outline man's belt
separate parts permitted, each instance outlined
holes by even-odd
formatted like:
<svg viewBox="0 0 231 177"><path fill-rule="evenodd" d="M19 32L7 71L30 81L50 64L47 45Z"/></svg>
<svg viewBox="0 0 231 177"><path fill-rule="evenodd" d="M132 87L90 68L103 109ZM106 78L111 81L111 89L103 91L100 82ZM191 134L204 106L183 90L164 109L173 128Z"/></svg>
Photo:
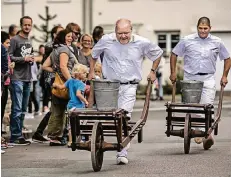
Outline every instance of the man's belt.
<svg viewBox="0 0 231 177"><path fill-rule="evenodd" d="M135 81L130 81L126 82L121 82L119 83L123 85L134 84L139 84L139 82Z"/></svg>
<svg viewBox="0 0 231 177"><path fill-rule="evenodd" d="M210 73L196 73L198 74L194 74L197 75L208 75Z"/></svg>

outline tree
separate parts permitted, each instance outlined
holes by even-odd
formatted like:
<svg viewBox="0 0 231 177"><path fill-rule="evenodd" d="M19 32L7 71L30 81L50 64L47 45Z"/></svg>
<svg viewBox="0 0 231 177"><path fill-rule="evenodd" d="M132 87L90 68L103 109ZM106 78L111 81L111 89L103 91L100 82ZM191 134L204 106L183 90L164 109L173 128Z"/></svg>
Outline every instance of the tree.
<svg viewBox="0 0 231 177"><path fill-rule="evenodd" d="M34 36L33 35L31 39L37 41L35 42L44 43L48 42L49 37L51 32L49 29L49 22L58 16L56 14L52 16L49 13L49 7L47 6L45 6L45 12L46 17L41 16L43 15L38 14L39 18L45 22L45 24L41 24L39 28L36 24L34 24L34 28L42 33L44 33L43 36L40 37L40 39L38 39Z"/></svg>

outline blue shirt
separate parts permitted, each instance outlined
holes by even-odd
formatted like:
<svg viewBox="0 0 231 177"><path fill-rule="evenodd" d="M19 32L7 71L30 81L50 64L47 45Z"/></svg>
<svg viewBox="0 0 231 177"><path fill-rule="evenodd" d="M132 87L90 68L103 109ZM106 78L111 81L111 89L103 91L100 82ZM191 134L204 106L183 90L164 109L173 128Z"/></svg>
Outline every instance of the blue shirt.
<svg viewBox="0 0 231 177"><path fill-rule="evenodd" d="M180 41L175 47L172 52L180 57L184 57L184 72L190 74L205 73L214 74L216 70L216 63L218 56L221 60L228 59L230 56L228 52L220 38L217 37L210 34L209 34L207 38L203 39L199 37L200 36L196 33L189 35L180 40Z"/></svg>
<svg viewBox="0 0 231 177"><path fill-rule="evenodd" d="M85 85L82 81L75 79L70 79L65 82L65 87L68 88L69 92L70 99L67 106L68 109L72 109L73 107L80 108L84 108L85 106L85 105L77 96L77 94L76 96L78 90L80 90L83 95L85 89Z"/></svg>

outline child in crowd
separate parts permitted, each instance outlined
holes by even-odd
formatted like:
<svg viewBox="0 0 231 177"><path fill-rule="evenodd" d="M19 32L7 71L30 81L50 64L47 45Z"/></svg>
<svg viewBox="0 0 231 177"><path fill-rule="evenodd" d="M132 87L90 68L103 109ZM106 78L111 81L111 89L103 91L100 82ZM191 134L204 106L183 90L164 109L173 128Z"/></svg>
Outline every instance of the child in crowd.
<svg viewBox="0 0 231 177"><path fill-rule="evenodd" d="M63 84L64 85L59 85L54 83L53 86L54 88L63 89L67 88L69 92L69 95L70 99L67 106L68 110L71 111L75 109L76 108L83 108L88 107L88 102L86 98L84 98L85 84L82 82L86 80L86 76L88 72L88 70L87 66L80 64L76 64L73 69L73 75L74 79L70 79ZM69 140L68 145L70 148L72 138L70 128L69 129Z"/></svg>
<svg viewBox="0 0 231 177"><path fill-rule="evenodd" d="M88 106L88 101L84 98L83 94L85 90L85 84L82 82L86 80L86 76L88 72L88 68L84 65L80 64L76 64L73 69L73 73L74 79L70 79L63 84L64 85L59 85L55 83L53 85L54 88L63 89L67 88L69 91L70 100L69 101L67 106L68 110L74 110L74 108L83 108Z"/></svg>
<svg viewBox="0 0 231 177"><path fill-rule="evenodd" d="M95 65L94 71L95 73L95 79L102 79L102 65L101 64L97 62Z"/></svg>
<svg viewBox="0 0 231 177"><path fill-rule="evenodd" d="M95 70L94 68L95 74L95 79L98 80L102 79L102 67L100 63L98 61L95 66ZM85 93L86 98L88 99L90 94L90 82L88 81L86 86Z"/></svg>

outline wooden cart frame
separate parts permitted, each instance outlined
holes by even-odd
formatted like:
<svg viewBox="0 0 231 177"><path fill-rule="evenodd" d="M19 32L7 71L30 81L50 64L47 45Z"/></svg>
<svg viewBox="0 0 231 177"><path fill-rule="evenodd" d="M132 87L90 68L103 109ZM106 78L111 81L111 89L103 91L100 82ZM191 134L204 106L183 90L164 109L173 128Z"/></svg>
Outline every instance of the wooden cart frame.
<svg viewBox="0 0 231 177"><path fill-rule="evenodd" d="M145 101L142 113L140 118L137 122L133 122L126 116L127 112L125 110L121 109L110 111L99 111L95 109L90 108L84 109L77 109L73 111L69 114L71 128L72 138L72 144L71 146L73 152L77 149L91 151L92 168L95 172L100 171L103 163L103 156L105 151L115 151L115 150L119 152L128 145L128 144L138 133L138 142L141 143L143 139L142 129L146 122L148 114L150 98L152 81L148 81ZM104 138L106 136L112 136L116 137L117 141L116 143L110 143L105 141ZM91 86L90 96L91 104L93 101L93 83ZM86 139L83 141L83 137Z"/></svg>
<svg viewBox="0 0 231 177"><path fill-rule="evenodd" d="M191 104L175 103L175 98L176 84L175 82L173 86L172 97L172 101L171 103L169 102L165 104L167 113L166 122L167 129L165 133L166 133L167 137L174 136L178 136L184 138L184 154L188 154L190 150L190 146L191 138L198 137L203 137L206 139L211 134L214 129L214 134L217 135L218 133L218 121L219 123L221 117L222 103L223 98L224 86L221 86L218 108L217 113L215 119L213 119L214 110L213 109L213 105L209 104ZM202 114L206 116L203 118L197 117L193 117L192 114ZM186 113L186 117L179 116L175 116L174 113ZM206 130L205 131L194 129L192 128L203 128ZM182 129L174 129L174 127L185 127ZM187 109L183 109L186 108L187 106Z"/></svg>

